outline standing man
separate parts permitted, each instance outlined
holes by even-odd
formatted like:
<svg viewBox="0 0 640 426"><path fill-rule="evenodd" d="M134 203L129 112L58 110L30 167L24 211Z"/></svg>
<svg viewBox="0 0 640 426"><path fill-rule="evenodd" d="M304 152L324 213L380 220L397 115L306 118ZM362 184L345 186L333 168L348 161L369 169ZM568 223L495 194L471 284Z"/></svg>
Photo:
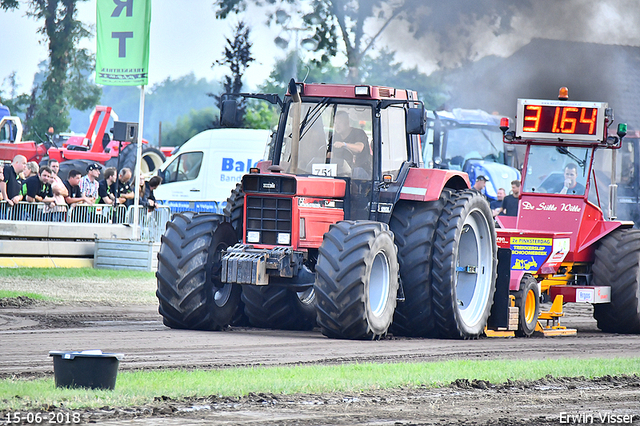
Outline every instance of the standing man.
<svg viewBox="0 0 640 426"><path fill-rule="evenodd" d="M162 178L158 176L154 176L149 179L149 181L144 183L144 187L140 194L141 196L140 205L146 207L149 212L154 211L157 205L155 197L153 191L158 188L162 181Z"/></svg>
<svg viewBox="0 0 640 426"><path fill-rule="evenodd" d="M47 162L50 169L51 169L52 179L51 187L55 201L57 206L61 206L66 205L65 198L68 194L68 191L62 180L58 175L60 167L59 161L55 159L51 159Z"/></svg>
<svg viewBox="0 0 640 426"><path fill-rule="evenodd" d="M106 204L113 205L115 200L115 196L113 192L115 188L113 185L116 180L116 170L114 167L110 167L105 170L104 175L104 179L99 182L98 197L95 203L102 204Z"/></svg>
<svg viewBox="0 0 640 426"><path fill-rule="evenodd" d="M82 196L87 198L91 200L91 203L95 203L98 196L99 182L98 184L97 178L99 177L100 173L101 166L97 163L93 163L86 167L87 174L81 179L79 185Z"/></svg>
<svg viewBox="0 0 640 426"><path fill-rule="evenodd" d="M485 189L486 183L488 180L484 175L480 175L478 176L477 176L476 180L473 186L473 189L477 190L477 191L486 196L486 192Z"/></svg>
<svg viewBox="0 0 640 426"><path fill-rule="evenodd" d="M39 174L30 177L24 182L27 189L26 196L26 201L31 202L42 202L50 205L50 207L56 206L51 186L53 179L51 170L48 166L44 166L39 169Z"/></svg>
<svg viewBox="0 0 640 426"><path fill-rule="evenodd" d="M18 175L18 180L20 183L21 187L28 178L32 176L37 175L39 172L39 164L34 161L29 161L26 165L22 173Z"/></svg>
<svg viewBox="0 0 640 426"><path fill-rule="evenodd" d="M93 204L93 200L89 198L83 196L80 190L79 184L82 176L80 171L75 170L71 170L68 175L68 179L67 179L64 184L67 189L68 194L65 198L65 202L70 206L81 203L89 204Z"/></svg>
<svg viewBox="0 0 640 426"><path fill-rule="evenodd" d="M18 181L18 175L25 169L27 162L26 157L22 155L16 155L10 165L5 166L3 171L4 181L0 182L0 189L4 200L8 202L9 206L12 206L22 200L21 189L20 183Z"/></svg>
<svg viewBox="0 0 640 426"><path fill-rule="evenodd" d="M503 200L506 196L506 192L504 188L499 188L497 191L497 199L490 202L490 207L492 211L492 213L494 217L499 214L499 213L501 209Z"/></svg>
<svg viewBox="0 0 640 426"><path fill-rule="evenodd" d="M132 187L131 177L132 179L132 171L128 168L124 168L120 170L120 171L116 185L117 185L117 191L114 193L118 194L118 198L117 202L120 204L124 204L127 207L133 204L135 194Z"/></svg>
<svg viewBox="0 0 640 426"><path fill-rule="evenodd" d="M519 180L515 180L511 182L512 194L508 195L504 197L500 214L503 214L509 216L518 216L518 210L520 190L521 185Z"/></svg>

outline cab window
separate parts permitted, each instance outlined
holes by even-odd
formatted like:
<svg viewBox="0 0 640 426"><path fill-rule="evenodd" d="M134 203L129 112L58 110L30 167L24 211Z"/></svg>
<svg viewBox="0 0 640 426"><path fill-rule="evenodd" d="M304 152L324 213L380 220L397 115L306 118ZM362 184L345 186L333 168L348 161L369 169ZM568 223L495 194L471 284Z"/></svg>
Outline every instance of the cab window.
<svg viewBox="0 0 640 426"><path fill-rule="evenodd" d="M187 152L181 154L173 161L168 165L164 172L164 177L163 182L166 183L186 181L197 179L201 168L203 156L203 152Z"/></svg>
<svg viewBox="0 0 640 426"><path fill-rule="evenodd" d="M381 110L381 124L382 132L381 137L382 147L381 151L382 161L382 174L392 174L395 180L397 177L398 173L403 163L408 160L407 142L407 137L405 129L405 110L401 107L392 107Z"/></svg>

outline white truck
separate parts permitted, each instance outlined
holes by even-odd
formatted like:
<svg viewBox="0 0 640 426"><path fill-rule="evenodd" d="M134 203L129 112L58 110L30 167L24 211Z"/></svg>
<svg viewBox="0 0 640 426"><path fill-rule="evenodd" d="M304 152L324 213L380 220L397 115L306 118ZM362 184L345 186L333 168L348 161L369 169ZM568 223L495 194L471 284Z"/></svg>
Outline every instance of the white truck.
<svg viewBox="0 0 640 426"><path fill-rule="evenodd" d="M271 130L247 129L232 129L227 128L207 130L196 135L189 140L160 167L157 174L163 178L163 183L153 192L159 204L170 207L172 213L186 211L222 213L230 193L241 180L242 176L264 158L267 144L271 136Z"/></svg>

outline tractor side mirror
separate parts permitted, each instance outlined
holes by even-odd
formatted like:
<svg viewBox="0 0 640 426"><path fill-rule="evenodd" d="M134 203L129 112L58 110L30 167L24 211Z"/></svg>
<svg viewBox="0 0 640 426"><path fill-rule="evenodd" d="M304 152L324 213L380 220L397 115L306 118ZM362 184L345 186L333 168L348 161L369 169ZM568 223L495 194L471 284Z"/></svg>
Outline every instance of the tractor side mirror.
<svg viewBox="0 0 640 426"><path fill-rule="evenodd" d="M414 134L421 135L425 134L426 130L426 125L424 105L419 108L411 108L407 109L406 120L406 130L408 134Z"/></svg>
<svg viewBox="0 0 640 426"><path fill-rule="evenodd" d="M236 100L226 100L222 102L220 113L220 125L223 127L233 127L237 126L236 118L238 106Z"/></svg>

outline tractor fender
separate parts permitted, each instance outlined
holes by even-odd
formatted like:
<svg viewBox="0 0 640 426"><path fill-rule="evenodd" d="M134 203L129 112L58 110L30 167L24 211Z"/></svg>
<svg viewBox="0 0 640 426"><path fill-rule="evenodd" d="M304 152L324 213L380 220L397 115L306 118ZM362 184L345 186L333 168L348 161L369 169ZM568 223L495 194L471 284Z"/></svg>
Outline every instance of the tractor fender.
<svg viewBox="0 0 640 426"><path fill-rule="evenodd" d="M448 188L456 190L462 190L470 187L470 182L467 174L463 172L452 170L433 169L411 168L400 192L400 199L416 201L434 201L439 199L443 189Z"/></svg>
<svg viewBox="0 0 640 426"><path fill-rule="evenodd" d="M520 284L524 275L531 272L529 272L524 270L511 270L510 273L510 277L509 290L512 291L518 291L520 288Z"/></svg>

